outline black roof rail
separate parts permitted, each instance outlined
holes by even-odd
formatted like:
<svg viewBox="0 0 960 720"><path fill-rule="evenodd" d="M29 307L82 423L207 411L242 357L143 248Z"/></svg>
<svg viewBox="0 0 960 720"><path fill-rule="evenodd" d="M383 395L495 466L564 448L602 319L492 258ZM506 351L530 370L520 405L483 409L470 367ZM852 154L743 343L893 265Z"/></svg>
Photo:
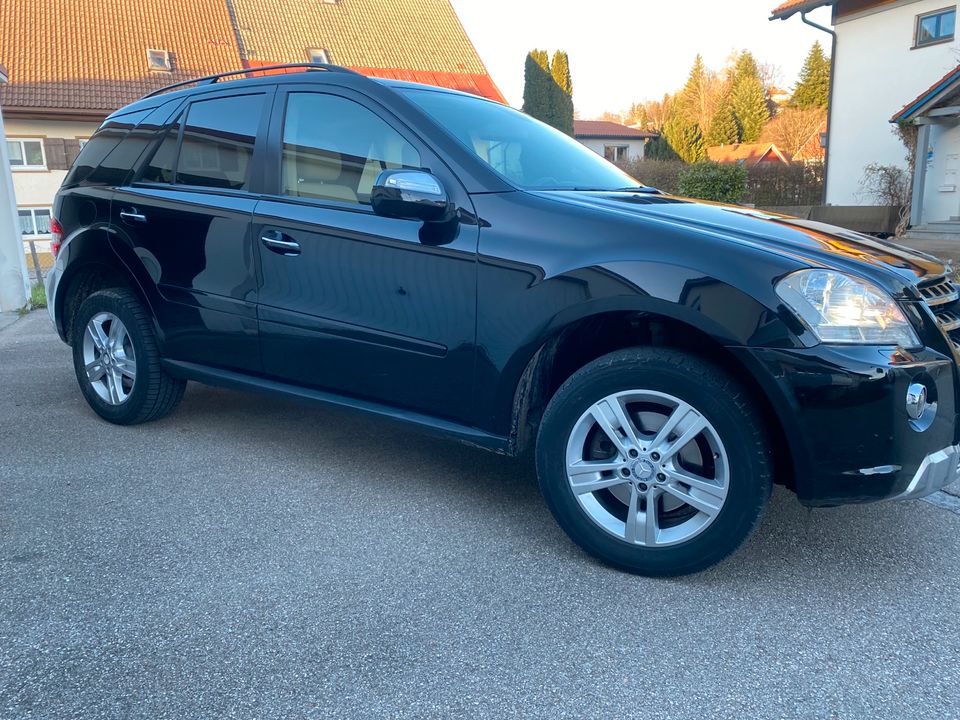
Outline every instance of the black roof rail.
<svg viewBox="0 0 960 720"><path fill-rule="evenodd" d="M302 68L307 71L314 70L352 74L365 77L360 73L348 68L332 64L322 63L290 63L249 68L210 75L182 81L168 85L143 95L140 100L152 97L169 91L173 89L195 84L200 85L208 85L216 83L223 78L260 72L293 68Z"/></svg>

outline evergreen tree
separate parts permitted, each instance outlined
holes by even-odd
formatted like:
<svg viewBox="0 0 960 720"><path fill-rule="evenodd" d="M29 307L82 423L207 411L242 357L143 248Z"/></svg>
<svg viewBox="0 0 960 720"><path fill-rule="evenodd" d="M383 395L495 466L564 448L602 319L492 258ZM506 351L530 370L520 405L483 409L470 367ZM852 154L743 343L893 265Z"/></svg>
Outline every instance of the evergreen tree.
<svg viewBox="0 0 960 720"><path fill-rule="evenodd" d="M553 84L553 126L569 135L574 136L574 110L572 96L572 81L569 66L569 59L566 52L558 50L554 53L550 68Z"/></svg>
<svg viewBox="0 0 960 720"><path fill-rule="evenodd" d="M525 59L523 104L522 111L537 119L552 124L553 116L553 88L555 84L550 73L549 63L547 52L535 49L530 51Z"/></svg>
<svg viewBox="0 0 960 720"><path fill-rule="evenodd" d="M707 147L737 143L740 139L740 130L734 113L731 95L727 94L722 97L710 122L704 142Z"/></svg>
<svg viewBox="0 0 960 720"><path fill-rule="evenodd" d="M711 114L709 110L712 98L711 78L704 64L702 57L698 54L695 59L686 83L678 96L675 112L683 113L690 122L697 124L700 128L704 128L708 125Z"/></svg>
<svg viewBox="0 0 960 720"><path fill-rule="evenodd" d="M826 108L829 102L830 84L830 60L826 56L819 42L814 42L801 70L799 80L793 94L792 105L801 109L818 108Z"/></svg>
<svg viewBox="0 0 960 720"><path fill-rule="evenodd" d="M564 51L557 50L554 54L550 67L552 76L555 82L566 95L572 98L573 91L568 54Z"/></svg>
<svg viewBox="0 0 960 720"><path fill-rule="evenodd" d="M744 51L739 55L732 74L730 96L733 111L740 128L740 137L742 142L748 143L757 141L770 117L764 90L756 62L750 52Z"/></svg>
<svg viewBox="0 0 960 720"><path fill-rule="evenodd" d="M684 161L688 163L697 162L705 158L706 154L701 131L699 125L680 113L675 113L665 124L663 130L663 136L675 153Z"/></svg>

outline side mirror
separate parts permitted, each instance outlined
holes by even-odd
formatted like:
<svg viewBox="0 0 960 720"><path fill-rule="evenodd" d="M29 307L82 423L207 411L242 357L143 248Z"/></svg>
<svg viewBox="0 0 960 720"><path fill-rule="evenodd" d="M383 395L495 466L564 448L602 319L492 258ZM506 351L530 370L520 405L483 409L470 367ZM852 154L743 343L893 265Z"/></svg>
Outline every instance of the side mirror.
<svg viewBox="0 0 960 720"><path fill-rule="evenodd" d="M371 204L375 213L381 216L404 219L415 219L427 222L445 221L453 218L453 209L446 192L439 180L428 172L422 170L393 169L381 171L372 187Z"/></svg>

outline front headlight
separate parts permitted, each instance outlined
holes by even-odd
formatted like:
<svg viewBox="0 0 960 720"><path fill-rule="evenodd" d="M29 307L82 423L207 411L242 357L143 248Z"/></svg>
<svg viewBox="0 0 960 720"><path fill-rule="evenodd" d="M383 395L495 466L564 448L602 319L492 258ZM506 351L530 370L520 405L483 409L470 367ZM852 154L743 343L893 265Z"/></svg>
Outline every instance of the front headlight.
<svg viewBox="0 0 960 720"><path fill-rule="evenodd" d="M796 272L779 281L776 287L777 293L823 343L893 345L916 348L920 343L916 333L901 309L889 294L866 280L834 271L822 269L809 269Z"/></svg>

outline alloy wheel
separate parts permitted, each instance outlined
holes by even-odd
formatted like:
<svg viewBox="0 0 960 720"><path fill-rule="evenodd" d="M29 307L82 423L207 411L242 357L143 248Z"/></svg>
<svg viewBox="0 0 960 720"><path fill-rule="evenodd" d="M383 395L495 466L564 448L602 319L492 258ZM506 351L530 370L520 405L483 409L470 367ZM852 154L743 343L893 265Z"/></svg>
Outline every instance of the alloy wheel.
<svg viewBox="0 0 960 720"><path fill-rule="evenodd" d="M136 379L136 357L131 338L123 322L114 313L102 312L93 316L87 324L83 341L83 356L84 368L88 382L101 400L111 405L120 405L130 398Z"/></svg>
<svg viewBox="0 0 960 720"><path fill-rule="evenodd" d="M729 480L729 466L726 451L718 433L702 413L685 401L666 393L639 389L608 395L589 407L573 426L566 447L566 467L569 486L586 515L605 531L632 545L663 546L683 542L702 532L717 518L725 502Z"/></svg>

